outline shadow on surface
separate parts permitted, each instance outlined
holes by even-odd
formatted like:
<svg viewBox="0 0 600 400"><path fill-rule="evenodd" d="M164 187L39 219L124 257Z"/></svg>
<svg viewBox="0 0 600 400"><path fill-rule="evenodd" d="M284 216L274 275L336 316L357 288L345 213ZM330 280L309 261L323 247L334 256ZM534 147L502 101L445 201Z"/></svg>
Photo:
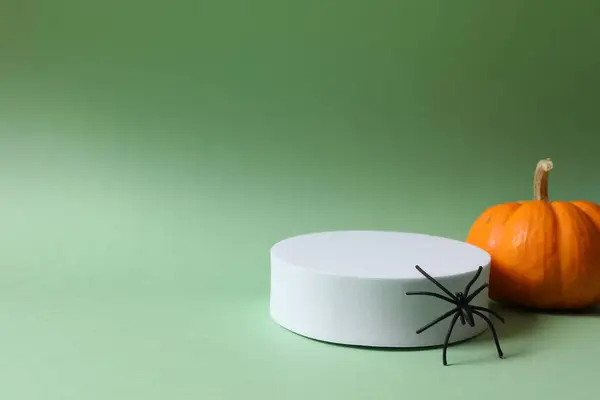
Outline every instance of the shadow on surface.
<svg viewBox="0 0 600 400"><path fill-rule="evenodd" d="M504 359L511 359L525 357L535 351L535 347L530 345L529 341L519 342L510 339L527 338L535 335L543 326L546 321L553 316L570 317L590 317L592 318L600 316L600 307L584 310L540 310L490 302L489 308L495 311L505 318L505 324L499 323L495 325L504 354ZM472 359L455 362L450 362L449 365L470 364L482 364L497 361L491 331L487 330L474 341L480 346L484 346L489 341L491 356L478 356Z"/></svg>
<svg viewBox="0 0 600 400"><path fill-rule="evenodd" d="M524 315L553 316L581 317L600 317L600 306L593 307L585 309L568 309L546 310L542 310L530 308L509 305L505 305L502 309L518 312Z"/></svg>
<svg viewBox="0 0 600 400"><path fill-rule="evenodd" d="M330 345L338 347L344 347L357 349L371 351L396 352L414 352L441 349L443 348L443 344L441 345L430 346L414 347L377 347L367 346L349 345L334 343L319 341ZM472 341L486 332L486 331L472 337L451 343L448 344L448 348L470 341ZM320 340L312 339L318 341Z"/></svg>
<svg viewBox="0 0 600 400"><path fill-rule="evenodd" d="M499 322L495 324L499 337L507 339L510 338L528 336L534 333L542 322L539 313L531 312L491 302L489 308L498 313L505 319L505 324Z"/></svg>
<svg viewBox="0 0 600 400"><path fill-rule="evenodd" d="M571 310L541 311L497 303L490 301L489 308L502 316L505 320L504 324L493 317L494 326L497 332L500 344L504 353L504 358L499 360L490 328L473 337L447 345L449 349L459 345L469 346L466 342L471 342L476 353L461 353L454 355L452 351L448 350L448 366L453 366L494 363L498 363L530 356L535 351L535 346L531 346L531 339L539 332L552 316L571 316L575 318L584 317L592 318L600 316L600 307L586 310ZM373 352L415 352L433 350L440 350L440 356L443 345L411 348L396 348L361 346L332 343L311 338L306 338L329 346L362 350Z"/></svg>
<svg viewBox="0 0 600 400"><path fill-rule="evenodd" d="M494 326L497 332L501 345L504 340L529 336L533 335L542 322L541 315L539 312L521 310L505 306L491 302L489 308L502 316L505 320L504 324L493 317ZM333 343L311 338L308 339L328 345L337 347L341 347L372 351L395 352L404 352L423 351L439 349L443 348L443 345L416 347L399 348L393 347L377 347L352 345ZM495 352L491 331L488 329L470 338L448 344L448 348L463 344L470 341L479 343L489 341ZM509 350L507 353L505 350L505 358L512 358L522 355L523 351L514 352Z"/></svg>

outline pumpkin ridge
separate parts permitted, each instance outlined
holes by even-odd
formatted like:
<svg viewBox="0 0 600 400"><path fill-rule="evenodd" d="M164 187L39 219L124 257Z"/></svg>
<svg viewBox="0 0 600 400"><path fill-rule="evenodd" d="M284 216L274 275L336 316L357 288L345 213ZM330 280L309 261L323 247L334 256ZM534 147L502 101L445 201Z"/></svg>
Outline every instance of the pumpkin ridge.
<svg viewBox="0 0 600 400"><path fill-rule="evenodd" d="M589 201L581 200L576 200L571 202L580 212L584 216L591 221L591 225L595 227L597 231L597 236L600 240L600 205ZM598 293L595 299L595 306L600 305L600 287ZM600 276L600 251L599 249L597 266L598 272L597 272ZM600 247L600 241L596 244ZM600 277L599 282L600 284Z"/></svg>
<svg viewBox="0 0 600 400"><path fill-rule="evenodd" d="M600 206L596 204L586 201L577 200L575 201L569 202L576 207L588 218L589 218L593 226L595 226L598 232L600 233ZM590 214L593 208L597 208L597 210L599 217L597 218L591 216Z"/></svg>
<svg viewBox="0 0 600 400"><path fill-rule="evenodd" d="M503 241L508 247L517 251L519 259L523 264L519 265L513 264L513 268L518 268L522 277L521 283L525 285L522 293L518 296L524 296L530 304L536 307L554 307L552 297L563 298L562 289L558 283L562 279L560 268L554 260L560 260L559 246L553 239L560 229L559 219L552 206L553 202L546 200L532 200L523 203L518 209L520 211L507 220L507 226L511 227ZM527 243L537 243L545 250L533 250ZM546 225L543 230L542 225Z"/></svg>
<svg viewBox="0 0 600 400"><path fill-rule="evenodd" d="M555 256L558 260L558 266L554 271L558 279L555 281L560 283L556 285L555 290L558 292L556 297L560 299L561 302L564 301L565 295L562 283L563 281L563 273L561 267L561 245L558 239L563 228L562 222L556 210L555 205L561 203L553 201L549 202L555 221L556 230L555 235L555 239L557 242L554 247L556 253ZM561 308L559 303L553 305L554 307Z"/></svg>
<svg viewBox="0 0 600 400"><path fill-rule="evenodd" d="M514 222L510 220L514 217L518 210L519 210L528 202L521 201L517 201L519 202L513 202L517 205L509 212L509 214L505 220L504 223L506 225L512 223L510 222Z"/></svg>
<svg viewBox="0 0 600 400"><path fill-rule="evenodd" d="M559 252L561 284L562 300L575 304L590 305L590 301L597 301L600 291L600 287L596 286L600 283L600 270L594 268L595 260L600 257L600 231L592 218L583 210L572 202L554 202L552 205L557 217L558 227L557 235L560 245L556 247ZM578 287L577 291L569 290L574 285ZM581 255L573 258L577 253ZM566 234L562 229L567 229ZM568 252L565 257L564 251Z"/></svg>
<svg viewBox="0 0 600 400"><path fill-rule="evenodd" d="M497 234L497 242L492 261L492 268L490 272L490 293L495 301L512 302L520 298L532 304L537 304L544 301L544 288L542 284L545 280L541 274L545 273L541 268L536 268L529 255L535 258L540 256L531 254L528 243L532 235L539 237L540 230L535 230L535 222L538 218L539 210L547 207L545 200L514 205L510 211L510 217L506 218ZM520 268L521 272L517 272Z"/></svg>

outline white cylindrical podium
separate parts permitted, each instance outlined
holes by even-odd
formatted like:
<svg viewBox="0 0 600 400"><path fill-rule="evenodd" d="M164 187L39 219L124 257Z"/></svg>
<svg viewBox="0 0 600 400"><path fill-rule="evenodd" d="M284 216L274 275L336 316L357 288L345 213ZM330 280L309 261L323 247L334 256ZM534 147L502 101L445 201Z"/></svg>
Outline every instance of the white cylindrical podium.
<svg viewBox="0 0 600 400"><path fill-rule="evenodd" d="M406 296L407 291L428 291L445 295L441 290L416 270L415 265L419 266L453 293L462 291L481 265L484 269L472 287L472 292L488 280L491 257L488 253L472 245L450 239L420 234L380 231L338 231L303 235L283 240L271 248L271 277L270 310L272 319L284 328L303 336L323 341L348 345L382 347L420 347L443 345L451 317L419 334L415 332L453 308L452 304L438 298L426 296ZM469 339L488 328L485 322L476 318L474 327L458 322L453 329L450 343ZM488 293L486 288L472 301L472 305L487 307Z"/></svg>

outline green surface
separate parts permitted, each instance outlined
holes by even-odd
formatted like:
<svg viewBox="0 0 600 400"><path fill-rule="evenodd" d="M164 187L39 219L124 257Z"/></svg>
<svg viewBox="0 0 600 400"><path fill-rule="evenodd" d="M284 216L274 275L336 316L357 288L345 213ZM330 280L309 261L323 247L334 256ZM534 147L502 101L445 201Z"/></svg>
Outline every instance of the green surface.
<svg viewBox="0 0 600 400"><path fill-rule="evenodd" d="M442 368L440 351L384 352L332 346L300 338L276 326L268 317L269 248L276 241L295 234L331 229L387 229L421 232L463 239L475 217L492 203L531 197L532 170L539 158L553 157L550 196L563 199L582 198L600 202L598 151L600 147L600 51L600 6L597 1L337 1L153 1L1 0L0 5L0 357L0 398L17 400L128 399L463 399L471 393L491 398L592 399L600 392L596 368L600 351L600 315L556 316L509 312L500 337L508 358L498 361L489 333L449 350L450 367Z"/></svg>

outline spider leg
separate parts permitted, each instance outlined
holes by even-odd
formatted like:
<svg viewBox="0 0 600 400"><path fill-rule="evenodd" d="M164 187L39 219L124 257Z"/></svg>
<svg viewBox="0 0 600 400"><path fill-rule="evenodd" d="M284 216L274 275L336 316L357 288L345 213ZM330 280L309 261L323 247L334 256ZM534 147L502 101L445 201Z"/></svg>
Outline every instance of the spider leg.
<svg viewBox="0 0 600 400"><path fill-rule="evenodd" d="M481 274L483 267L479 265L478 269L473 277L469 282L466 287L464 293L465 297L468 297L469 293L470 290L472 286Z"/></svg>
<svg viewBox="0 0 600 400"><path fill-rule="evenodd" d="M505 322L504 318L501 316L496 312L490 309L484 307L474 306L470 306L472 309L480 311L487 312L494 316L503 323Z"/></svg>
<svg viewBox="0 0 600 400"><path fill-rule="evenodd" d="M467 297L466 298L466 302L468 303L474 299L477 295L487 287L488 287L488 283L485 283L477 289Z"/></svg>
<svg viewBox="0 0 600 400"><path fill-rule="evenodd" d="M456 296L452 293L440 283L428 274L421 268L417 265L414 267L429 280L448 295L448 296L454 300L457 300Z"/></svg>
<svg viewBox="0 0 600 400"><path fill-rule="evenodd" d="M447 358L446 356L448 344L452 331L456 323L460 313L462 316L462 312L458 311L460 312L456 313L450 323L448 331L445 338L443 350L443 365L447 367Z"/></svg>
<svg viewBox="0 0 600 400"><path fill-rule="evenodd" d="M476 315L483 319L488 325L492 333L497 350L499 358L503 358L503 353L500 346L496 330L495 329L491 320L483 314L476 310L471 311Z"/></svg>
<svg viewBox="0 0 600 400"><path fill-rule="evenodd" d="M455 301L447 297L434 292L418 291L410 291L405 293L407 294L405 295L423 295L435 297L444 300L453 304L456 305Z"/></svg>
<svg viewBox="0 0 600 400"><path fill-rule="evenodd" d="M449 317L455 313L460 312L459 308L455 306L455 308L447 312L430 323L428 324L416 331L417 334L419 334L433 326L438 323Z"/></svg>

